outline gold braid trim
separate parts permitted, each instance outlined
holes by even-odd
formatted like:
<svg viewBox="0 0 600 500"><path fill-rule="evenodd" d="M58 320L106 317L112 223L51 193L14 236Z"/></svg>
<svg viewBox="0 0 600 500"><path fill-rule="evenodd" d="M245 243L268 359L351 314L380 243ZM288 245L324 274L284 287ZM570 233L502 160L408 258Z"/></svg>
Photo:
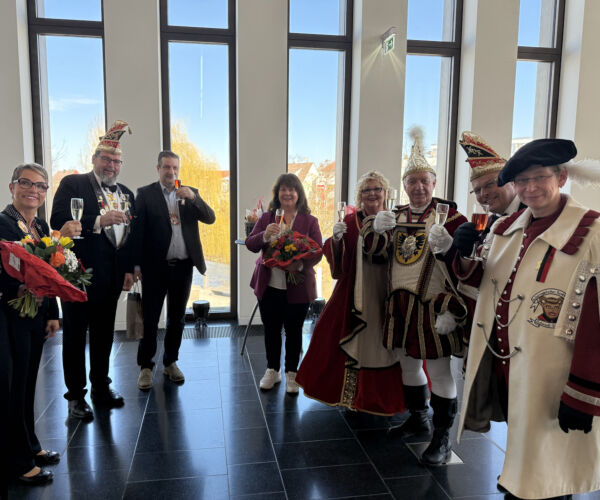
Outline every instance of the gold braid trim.
<svg viewBox="0 0 600 500"><path fill-rule="evenodd" d="M417 305L418 317L418 333L419 347L421 355L421 359L426 359L426 351L424 335L423 324L424 317L423 310L424 309L423 304L419 302ZM408 324L408 320L406 323ZM406 316L409 317L411 316Z"/></svg>
<svg viewBox="0 0 600 500"><path fill-rule="evenodd" d="M344 384L343 384L341 401L342 405L347 406L351 409L354 405L354 400L356 395L358 382L358 370L350 368L346 368L344 376Z"/></svg>
<svg viewBox="0 0 600 500"><path fill-rule="evenodd" d="M446 224L459 218L463 215L458 212L455 213L455 214L447 218L449 219L446 220Z"/></svg>
<svg viewBox="0 0 600 500"><path fill-rule="evenodd" d="M443 351L440 339L436 329L435 328L435 317L434 306L433 302L428 302L428 308L430 323L431 328L435 344L438 357L439 358L443 357Z"/></svg>

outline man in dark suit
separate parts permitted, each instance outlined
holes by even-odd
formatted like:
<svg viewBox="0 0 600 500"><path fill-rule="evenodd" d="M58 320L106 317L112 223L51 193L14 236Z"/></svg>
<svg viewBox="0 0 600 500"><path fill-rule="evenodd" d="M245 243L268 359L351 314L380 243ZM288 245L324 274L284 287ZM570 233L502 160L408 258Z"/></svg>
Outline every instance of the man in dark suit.
<svg viewBox="0 0 600 500"><path fill-rule="evenodd" d="M85 357L86 331L89 327L91 396L94 404L111 408L123 406L123 397L117 392L110 388L109 361L113 340L115 315L121 290L129 290L133 283L133 268L129 221L133 212L133 193L125 186L116 182L122 165L119 139L128 128L127 123L118 120L101 140L92 158L93 171L86 174L69 175L62 180L54 198L51 219L52 227L61 227L67 221L73 218L71 211L71 198L83 198L84 205L81 219L83 239L76 240L74 251L85 268L91 268L93 273L91 286L87 287L88 302L82 303L62 302L63 314L63 365L65 382L68 390L64 397L69 401L69 416L86 420L93 418L93 413L84 398L86 391L86 374Z"/></svg>
<svg viewBox="0 0 600 500"><path fill-rule="evenodd" d="M190 292L194 265L202 275L206 269L197 223L213 224L215 220L215 213L200 196L197 189L185 186L176 188L179 166L179 157L171 151L162 151L158 157L157 169L159 181L140 188L136 200L136 224L134 233L135 249L136 279L143 277L142 309L143 313L144 335L139 344L137 362L141 369L137 386L144 391L152 388L152 371L157 345L157 327L165 295L167 298L167 324L163 357L164 373L174 382L182 383L185 377L176 364L185 322L185 311Z"/></svg>

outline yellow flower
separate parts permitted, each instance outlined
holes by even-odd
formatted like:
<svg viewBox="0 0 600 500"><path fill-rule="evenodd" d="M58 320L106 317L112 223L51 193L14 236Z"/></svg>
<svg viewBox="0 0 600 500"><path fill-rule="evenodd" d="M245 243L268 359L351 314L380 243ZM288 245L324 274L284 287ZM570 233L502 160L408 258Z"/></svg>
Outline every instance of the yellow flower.
<svg viewBox="0 0 600 500"><path fill-rule="evenodd" d="M285 252L295 251L296 249L297 248L293 245L295 244L289 244L284 247Z"/></svg>
<svg viewBox="0 0 600 500"><path fill-rule="evenodd" d="M41 238L41 240L44 244L45 242L46 247L48 247L52 245L52 242L50 237L45 237Z"/></svg>
<svg viewBox="0 0 600 500"><path fill-rule="evenodd" d="M67 246L68 244L72 242L72 239L68 237L61 237L59 241L60 245L63 247Z"/></svg>
<svg viewBox="0 0 600 500"><path fill-rule="evenodd" d="M24 245L27 243L33 242L34 241L32 237L28 235L21 239L20 242L23 246Z"/></svg>

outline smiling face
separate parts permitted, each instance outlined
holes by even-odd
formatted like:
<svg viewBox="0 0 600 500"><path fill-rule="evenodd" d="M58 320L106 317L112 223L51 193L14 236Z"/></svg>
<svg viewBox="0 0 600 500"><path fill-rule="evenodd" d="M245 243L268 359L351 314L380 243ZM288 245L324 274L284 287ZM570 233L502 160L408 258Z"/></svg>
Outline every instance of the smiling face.
<svg viewBox="0 0 600 500"><path fill-rule="evenodd" d="M565 169L557 173L555 167L537 166L532 166L515 176L514 183L518 194L522 202L528 206L532 211L534 217L546 217L557 211L560 204L560 189L565 183L567 179L567 173Z"/></svg>
<svg viewBox="0 0 600 500"><path fill-rule="evenodd" d="M422 207L429 204L432 201L433 193L436 183L436 177L429 172L416 172L406 176L403 182L405 190L409 198L411 205L417 207Z"/></svg>
<svg viewBox="0 0 600 500"><path fill-rule="evenodd" d="M14 207L21 213L37 210L45 200L46 196L46 191L40 189L34 185L29 188L25 188L18 183L10 183L9 188L12 195ZM20 174L19 179L26 179L33 183L41 183L47 185L43 176L36 172L26 168Z"/></svg>
<svg viewBox="0 0 600 500"><path fill-rule="evenodd" d="M99 176L101 180L107 184L112 185L116 184L118 176L120 172L122 162L120 154L113 154L103 151L99 151L92 157L93 169L95 173Z"/></svg>
<svg viewBox="0 0 600 500"><path fill-rule="evenodd" d="M281 206L285 211L295 211L298 200L298 194L295 188L284 185L286 184L281 184L278 193L278 199Z"/></svg>
<svg viewBox="0 0 600 500"><path fill-rule="evenodd" d="M385 191L381 183L373 179L370 179L366 181L361 190L361 205L366 215L375 215L384 208Z"/></svg>
<svg viewBox="0 0 600 500"><path fill-rule="evenodd" d="M472 188L478 202L482 205L486 204L489 205L489 210L493 213L500 214L504 214L506 210L516 195L516 191L513 182L508 183L501 187L497 185L498 172L492 172L476 178L472 182Z"/></svg>

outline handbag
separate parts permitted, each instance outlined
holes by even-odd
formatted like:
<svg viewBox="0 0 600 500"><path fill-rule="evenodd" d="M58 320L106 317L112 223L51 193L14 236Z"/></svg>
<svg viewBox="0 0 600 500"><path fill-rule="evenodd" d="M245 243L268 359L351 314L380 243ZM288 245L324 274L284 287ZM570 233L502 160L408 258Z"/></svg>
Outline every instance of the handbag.
<svg viewBox="0 0 600 500"><path fill-rule="evenodd" d="M133 285L132 290L127 295L126 322L126 337L129 339L138 340L142 338L144 329L143 326L142 303L141 286L139 281Z"/></svg>

